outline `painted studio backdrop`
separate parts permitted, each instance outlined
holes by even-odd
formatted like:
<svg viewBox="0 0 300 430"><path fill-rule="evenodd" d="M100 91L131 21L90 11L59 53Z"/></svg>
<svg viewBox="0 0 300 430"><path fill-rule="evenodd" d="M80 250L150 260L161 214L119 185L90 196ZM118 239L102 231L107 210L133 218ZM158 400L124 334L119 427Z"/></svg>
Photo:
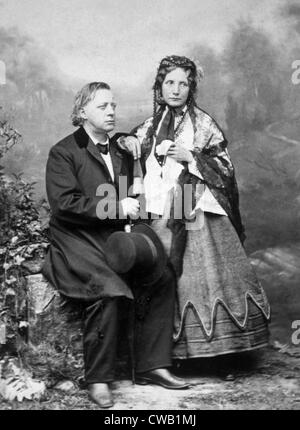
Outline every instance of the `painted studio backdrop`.
<svg viewBox="0 0 300 430"><path fill-rule="evenodd" d="M8 116L23 138L0 159L6 177L23 172L23 177L35 183L35 198L38 202L45 198L44 176L46 160L50 147L67 134L73 131L70 116L75 92L88 82L101 80L111 84L117 103L117 131L127 131L152 113L152 95L151 88L159 61L164 56L173 54L190 56L203 67L205 77L200 86L198 105L210 113L222 127L229 142L229 151L235 165L241 200L241 211L247 234L246 249L270 300L273 314L271 326L272 338L284 345L292 342L293 322L300 320L300 60L300 5L297 1L273 0L143 0L47 0L0 0L0 117Z"/></svg>

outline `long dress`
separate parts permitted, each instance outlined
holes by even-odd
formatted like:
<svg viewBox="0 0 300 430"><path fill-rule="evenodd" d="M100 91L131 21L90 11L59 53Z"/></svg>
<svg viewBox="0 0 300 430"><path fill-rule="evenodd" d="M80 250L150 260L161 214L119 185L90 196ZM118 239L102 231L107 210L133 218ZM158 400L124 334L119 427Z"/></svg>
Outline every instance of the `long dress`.
<svg viewBox="0 0 300 430"><path fill-rule="evenodd" d="M169 220L174 214L174 204L184 171L184 166L167 157L164 167L159 165L155 156L155 138L151 137L152 118L147 120L134 131L142 143L142 154L146 172L145 176L146 208L150 212L159 216L152 221L152 225L161 239L177 274L177 302L174 329L174 339L173 358L180 359L215 356L229 353L253 350L268 345L268 322L270 318L270 306L263 290L246 255L240 239L242 232L238 209L233 212L218 190L222 188L218 181L228 173L235 184L233 167L226 148L223 134L217 125L208 114L196 108L196 115L187 112L181 131L175 140L193 152L195 158L187 167L188 177L198 184L194 192L193 220L181 218L180 223L184 225L185 239L180 263L171 257L176 239ZM220 175L209 182L210 176L214 175L217 164L211 164L214 156L221 169L225 166L225 175ZM201 163L201 154L208 153L208 146L214 149L210 151L212 155L206 164ZM205 171L210 163L214 170L211 174ZM158 129L163 119L163 113ZM199 151L199 158L195 150Z"/></svg>

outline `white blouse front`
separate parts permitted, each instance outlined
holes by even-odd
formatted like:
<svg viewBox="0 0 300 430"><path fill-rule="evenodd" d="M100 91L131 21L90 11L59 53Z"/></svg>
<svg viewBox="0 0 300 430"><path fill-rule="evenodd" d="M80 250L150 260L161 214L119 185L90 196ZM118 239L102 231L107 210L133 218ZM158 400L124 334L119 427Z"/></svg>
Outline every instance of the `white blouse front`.
<svg viewBox="0 0 300 430"><path fill-rule="evenodd" d="M183 165L167 155L165 165L160 166L154 154L155 148L155 137L151 152L146 162L146 174L144 180L146 203L146 210L157 215L164 215L169 202L170 191L176 187L178 178L183 169ZM208 212L228 216L214 197L207 185L204 185L204 190L197 202L190 215L198 214L196 212ZM192 122L189 113L186 113L185 119L181 125L178 137L175 137L175 142L180 144L189 150L193 150L194 146L194 131ZM189 172L203 180L203 177L197 167L196 159L188 164ZM167 107L158 126L158 133L164 118L167 113ZM180 116L175 116L175 128L180 120Z"/></svg>

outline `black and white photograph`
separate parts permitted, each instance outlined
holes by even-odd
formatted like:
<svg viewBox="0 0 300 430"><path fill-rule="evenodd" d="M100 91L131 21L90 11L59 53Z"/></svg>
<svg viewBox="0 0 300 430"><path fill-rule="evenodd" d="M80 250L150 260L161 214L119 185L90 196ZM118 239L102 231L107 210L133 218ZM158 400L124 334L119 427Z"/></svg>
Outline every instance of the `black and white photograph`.
<svg viewBox="0 0 300 430"><path fill-rule="evenodd" d="M300 0L44 0L0 0L0 410L69 410L102 411L102 423L112 425L180 425L200 428L198 411L245 410L300 410Z"/></svg>

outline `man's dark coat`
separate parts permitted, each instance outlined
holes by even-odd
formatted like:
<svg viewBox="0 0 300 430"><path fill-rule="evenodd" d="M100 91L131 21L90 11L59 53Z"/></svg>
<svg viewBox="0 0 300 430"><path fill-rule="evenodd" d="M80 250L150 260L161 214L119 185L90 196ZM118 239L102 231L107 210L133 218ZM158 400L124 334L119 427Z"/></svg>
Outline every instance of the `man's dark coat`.
<svg viewBox="0 0 300 430"><path fill-rule="evenodd" d="M112 202L112 211L119 215L118 206L118 185L120 176L126 176L129 186L132 182L132 157L123 152L116 146L115 139L110 139L110 151L115 178L113 182L101 154L81 126L75 133L68 136L51 148L46 169L46 185L48 198L52 213L50 223L51 245L44 264L43 271L46 278L65 296L86 301L93 301L103 297L111 297L122 296L133 298L131 291L126 283L107 266L103 250L103 245L110 234L115 231L124 229L125 220L99 219L97 215L97 206L104 196L97 196L97 188L101 185L109 183L115 187L117 198L116 203Z"/></svg>

